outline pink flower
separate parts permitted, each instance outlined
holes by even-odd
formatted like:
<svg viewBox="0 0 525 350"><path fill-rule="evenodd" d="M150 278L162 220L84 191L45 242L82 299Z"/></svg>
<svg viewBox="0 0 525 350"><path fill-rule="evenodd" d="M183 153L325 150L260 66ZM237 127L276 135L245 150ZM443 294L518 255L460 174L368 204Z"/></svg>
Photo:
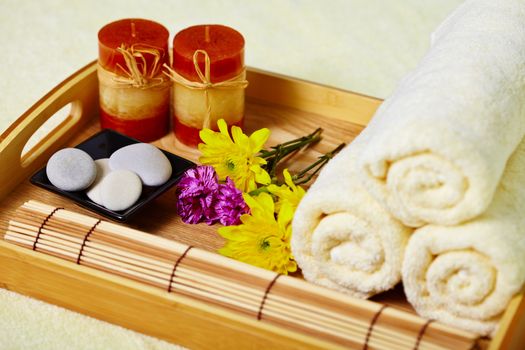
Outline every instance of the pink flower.
<svg viewBox="0 0 525 350"><path fill-rule="evenodd" d="M217 218L220 223L226 226L240 224L240 216L248 212L249 209L244 200L241 191L235 187L234 182L227 176L225 184L220 184L219 186L215 208Z"/></svg>
<svg viewBox="0 0 525 350"><path fill-rule="evenodd" d="M210 225L216 221L215 204L215 200L219 187L217 174L212 166L199 166L198 167L187 170L181 179L178 185L177 190L178 199L177 204L177 212L185 223L195 224L204 221Z"/></svg>
<svg viewBox="0 0 525 350"><path fill-rule="evenodd" d="M236 188L234 183L230 178L226 178L226 184L219 184L217 174L212 166L196 166L198 167L187 170L180 180L176 191L178 196L177 205L177 211L184 223L194 224L205 222L209 225L219 222L224 225L232 225L239 224L241 215L248 212L249 208L244 201L241 191Z"/></svg>

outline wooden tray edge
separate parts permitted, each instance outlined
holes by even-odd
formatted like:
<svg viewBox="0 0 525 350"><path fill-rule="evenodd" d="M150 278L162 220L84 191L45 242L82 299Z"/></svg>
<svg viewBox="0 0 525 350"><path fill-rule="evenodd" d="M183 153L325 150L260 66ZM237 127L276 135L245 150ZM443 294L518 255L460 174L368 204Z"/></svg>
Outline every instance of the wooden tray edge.
<svg viewBox="0 0 525 350"><path fill-rule="evenodd" d="M313 337L265 323L174 293L169 293L129 279L71 263L67 261L12 245L0 240L0 273L2 280L0 287L20 293L134 330L186 346L200 346L229 349L234 344L243 347L268 347L316 349L321 348L339 348L336 344L328 343ZM191 334L200 334L199 339L191 338ZM129 305L137 305L130 309ZM45 286L45 292L40 288Z"/></svg>
<svg viewBox="0 0 525 350"><path fill-rule="evenodd" d="M0 137L0 165L7 164L6 171L0 173L0 201L4 200L11 190L32 173L76 131L83 126L89 116L94 115L93 109L98 109L98 96L84 88L96 78L96 61L93 61L66 79L37 102L5 131ZM264 101L322 115L329 118L351 121L357 124L366 125L381 102L379 99L351 92L329 87L252 68L248 68L248 79L252 84L247 90L247 96ZM525 338L525 300L522 293L516 295L504 314L499 330L491 342L489 349L521 349L521 343ZM33 133L50 117L64 106L72 102L77 102L85 109L77 115L72 115L62 124L54 130L22 159L21 154L22 149ZM42 261L41 254L32 252L18 251L18 247L0 241L0 257L15 256L22 262L21 267L36 261ZM27 281L13 280L17 283L0 284L3 287L9 289L60 305L57 301L46 300L45 296L35 291L31 293L27 288ZM44 267L34 265L35 271ZM75 309L74 305L67 304L68 308ZM88 315L90 310L81 310ZM120 277L110 275L112 279ZM265 324L263 328L273 326ZM308 340L309 345L315 344ZM268 335L274 335L272 330ZM137 284L131 280L127 282ZM5 270L3 265L0 271Z"/></svg>

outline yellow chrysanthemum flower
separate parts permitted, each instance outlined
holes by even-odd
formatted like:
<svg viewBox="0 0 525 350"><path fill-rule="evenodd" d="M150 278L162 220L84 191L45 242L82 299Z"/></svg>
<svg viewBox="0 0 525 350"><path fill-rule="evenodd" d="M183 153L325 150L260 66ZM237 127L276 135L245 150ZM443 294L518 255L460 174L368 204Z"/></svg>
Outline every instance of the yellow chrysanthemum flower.
<svg viewBox="0 0 525 350"><path fill-rule="evenodd" d="M290 245L291 233L291 223L294 211L288 203L283 203L276 219L274 212L274 203L270 194L262 193L255 197L244 194L245 201L251 210L251 214L245 214L241 216L241 224L236 226L227 226L219 228L218 233L228 240L224 247L219 250L221 254L244 262L283 274L297 271L297 265L293 258Z"/></svg>
<svg viewBox="0 0 525 350"><path fill-rule="evenodd" d="M220 119L217 123L219 129L219 133L207 128L200 131L200 138L204 143L199 144L199 149L202 155L199 159L200 164L213 166L218 174L219 180L223 181L228 177L234 182L236 187L244 192L249 192L257 188L257 184L268 185L271 181L269 174L260 166L267 164L265 160L257 155L264 145L270 135L270 131L266 128L259 129L249 136L243 134L241 128L234 126L231 129L231 138L228 130L228 126L224 120Z"/></svg>
<svg viewBox="0 0 525 350"><path fill-rule="evenodd" d="M276 212L280 210L283 203L289 203L294 212L305 193L305 191L302 187L295 185L289 172L286 168L283 173L285 184L278 186L274 184L267 186L267 190L272 194L278 198L275 208Z"/></svg>

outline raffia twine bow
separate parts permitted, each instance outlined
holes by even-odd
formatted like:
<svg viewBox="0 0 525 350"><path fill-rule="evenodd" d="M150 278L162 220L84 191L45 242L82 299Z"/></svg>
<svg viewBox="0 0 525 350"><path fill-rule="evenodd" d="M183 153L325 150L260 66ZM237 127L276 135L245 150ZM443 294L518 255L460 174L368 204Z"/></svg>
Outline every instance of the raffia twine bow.
<svg viewBox="0 0 525 350"><path fill-rule="evenodd" d="M144 89L152 88L163 84L167 81L162 74L160 66L163 50L155 47L142 44L135 44L127 47L123 44L115 50L124 56L125 64L125 68L121 64L117 64L117 68L121 70L124 75L114 73L103 68L99 64L98 74L101 81L107 85L118 87L130 87ZM146 56L153 56L153 64L148 68Z"/></svg>
<svg viewBox="0 0 525 350"><path fill-rule="evenodd" d="M208 53L204 50L196 50L193 55L193 62L195 70L201 82L195 81L190 81L182 76L166 64L163 65L167 71L164 72L172 81L192 90L203 90L205 95L206 111L206 117L203 123L203 128L210 128L211 118L211 105L209 93L209 90L214 89L244 89L248 86L248 82L245 78L245 68L236 76L230 79L224 81L213 83L211 81L211 61ZM204 56L205 69L203 73L199 65L199 54Z"/></svg>

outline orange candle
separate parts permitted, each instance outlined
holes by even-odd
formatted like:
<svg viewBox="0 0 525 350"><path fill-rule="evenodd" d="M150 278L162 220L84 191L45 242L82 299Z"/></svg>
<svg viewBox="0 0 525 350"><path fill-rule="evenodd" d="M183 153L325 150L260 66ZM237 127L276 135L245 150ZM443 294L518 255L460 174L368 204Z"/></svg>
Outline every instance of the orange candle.
<svg viewBox="0 0 525 350"><path fill-rule="evenodd" d="M170 82L162 72L163 64L169 63L169 56L168 45L169 31L159 23L142 19L123 19L106 25L98 32L99 50L98 70L100 105L100 117L101 127L115 130L144 142L149 142L157 139L168 133L169 127Z"/></svg>
<svg viewBox="0 0 525 350"><path fill-rule="evenodd" d="M183 30L174 37L173 44L173 54L172 77L175 82L173 90L173 122L175 135L182 143L192 146L197 145L200 141L198 133L204 127L217 129L216 123L218 119L224 118L228 124L242 126L244 115L244 89L247 85L244 62L244 37L234 29L220 25L198 25Z"/></svg>

